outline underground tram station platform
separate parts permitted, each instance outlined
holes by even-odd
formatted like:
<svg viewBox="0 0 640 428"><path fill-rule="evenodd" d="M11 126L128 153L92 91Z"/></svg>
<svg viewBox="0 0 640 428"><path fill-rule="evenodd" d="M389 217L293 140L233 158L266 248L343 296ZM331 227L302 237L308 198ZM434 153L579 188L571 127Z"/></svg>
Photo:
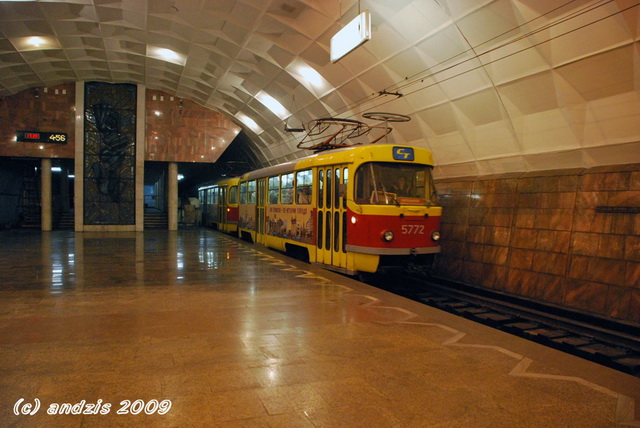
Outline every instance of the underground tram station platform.
<svg viewBox="0 0 640 428"><path fill-rule="evenodd" d="M126 427L130 426L197 427L611 427L639 426L640 379L461 318L228 236L205 229L196 230L99 233L0 231L0 419L4 427Z"/></svg>

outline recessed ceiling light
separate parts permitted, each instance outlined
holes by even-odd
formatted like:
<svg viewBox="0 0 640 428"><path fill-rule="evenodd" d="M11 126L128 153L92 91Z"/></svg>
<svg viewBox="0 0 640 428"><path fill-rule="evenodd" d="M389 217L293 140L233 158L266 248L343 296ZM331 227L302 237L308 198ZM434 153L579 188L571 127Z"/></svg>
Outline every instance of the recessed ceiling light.
<svg viewBox="0 0 640 428"><path fill-rule="evenodd" d="M308 66L298 67L298 71L303 78L314 87L321 87L322 83L322 78L320 74L312 68Z"/></svg>
<svg viewBox="0 0 640 428"><path fill-rule="evenodd" d="M285 119L292 115L281 103L271 96L265 92L261 90L255 97L272 112L281 119Z"/></svg>
<svg viewBox="0 0 640 428"><path fill-rule="evenodd" d="M22 37L11 39L12 44L15 46L18 51L47 50L52 49L60 49L60 45L56 39L51 37L31 36L27 37Z"/></svg>
<svg viewBox="0 0 640 428"><path fill-rule="evenodd" d="M157 59L176 64L181 65L186 65L186 56L179 53L175 51L169 49L151 46L147 46L147 56Z"/></svg>
<svg viewBox="0 0 640 428"><path fill-rule="evenodd" d="M45 42L42 38L38 37L30 37L27 42L27 43L31 45L31 46L38 47L42 46Z"/></svg>
<svg viewBox="0 0 640 428"><path fill-rule="evenodd" d="M302 60L296 59L286 67L287 72L304 86L312 93L319 97L323 96L330 92L333 89L329 82L320 75L317 71Z"/></svg>
<svg viewBox="0 0 640 428"><path fill-rule="evenodd" d="M235 115L236 119L237 118L257 134L260 134L265 131L252 119L246 115L240 112Z"/></svg>

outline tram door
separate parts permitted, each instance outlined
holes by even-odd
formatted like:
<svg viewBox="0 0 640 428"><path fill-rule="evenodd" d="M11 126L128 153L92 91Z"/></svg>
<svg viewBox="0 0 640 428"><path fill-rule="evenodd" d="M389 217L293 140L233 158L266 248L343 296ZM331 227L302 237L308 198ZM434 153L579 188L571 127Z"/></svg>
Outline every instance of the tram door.
<svg viewBox="0 0 640 428"><path fill-rule="evenodd" d="M318 189L317 196L317 257L318 262L340 268L347 268L346 250L345 246L346 242L346 197L348 177L348 170L346 165L336 165L318 169L317 174Z"/></svg>
<svg viewBox="0 0 640 428"><path fill-rule="evenodd" d="M219 200L218 209L218 219L221 224L227 224L226 208L227 210L227 197L226 199L227 188L226 186L222 186L218 188L219 195L218 193L218 202Z"/></svg>
<svg viewBox="0 0 640 428"><path fill-rule="evenodd" d="M257 180L256 220L256 240L260 243L264 243L265 223L265 211L266 189L266 178Z"/></svg>

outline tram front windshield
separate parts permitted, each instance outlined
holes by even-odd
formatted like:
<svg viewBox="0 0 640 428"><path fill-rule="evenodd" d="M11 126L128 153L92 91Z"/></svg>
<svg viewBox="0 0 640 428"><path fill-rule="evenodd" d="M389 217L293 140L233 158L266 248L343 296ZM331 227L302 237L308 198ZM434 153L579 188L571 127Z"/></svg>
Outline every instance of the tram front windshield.
<svg viewBox="0 0 640 428"><path fill-rule="evenodd" d="M411 205L431 206L437 203L437 198L431 172L432 167L426 165L384 162L370 162L359 167L355 176L355 203L362 205L394 205L398 206Z"/></svg>

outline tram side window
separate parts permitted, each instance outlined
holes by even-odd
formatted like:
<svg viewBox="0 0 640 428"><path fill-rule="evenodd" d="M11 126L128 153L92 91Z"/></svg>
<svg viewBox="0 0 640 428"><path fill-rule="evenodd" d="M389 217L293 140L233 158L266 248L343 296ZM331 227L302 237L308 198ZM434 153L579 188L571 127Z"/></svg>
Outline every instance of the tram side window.
<svg viewBox="0 0 640 428"><path fill-rule="evenodd" d="M265 206L266 198L266 179L260 179L257 183L257 200L258 206L262 207Z"/></svg>
<svg viewBox="0 0 640 428"><path fill-rule="evenodd" d="M238 202L238 186L232 186L229 191L229 204L237 204Z"/></svg>
<svg viewBox="0 0 640 428"><path fill-rule="evenodd" d="M249 181L247 184L247 203L250 204L255 204L256 202L256 182L255 180L253 181Z"/></svg>
<svg viewBox="0 0 640 428"><path fill-rule="evenodd" d="M240 184L240 204L246 204L247 202L247 184L248 183L244 182Z"/></svg>
<svg viewBox="0 0 640 428"><path fill-rule="evenodd" d="M319 208L323 208L324 195L324 170L319 170L318 173L318 206Z"/></svg>
<svg viewBox="0 0 640 428"><path fill-rule="evenodd" d="M339 199L341 195L340 192L340 168L335 168L335 179L334 183L335 187L334 194L334 206L339 209Z"/></svg>
<svg viewBox="0 0 640 428"><path fill-rule="evenodd" d="M293 194L294 188L293 190L294 185L293 181L294 173L284 174L281 177L280 196L280 200L281 204L293 204Z"/></svg>
<svg viewBox="0 0 640 428"><path fill-rule="evenodd" d="M343 196L343 208L347 209L347 205L348 179L349 179L348 172L348 167L344 167L343 172L343 181L344 183L345 193Z"/></svg>
<svg viewBox="0 0 640 428"><path fill-rule="evenodd" d="M210 188L211 195L211 199L213 205L217 205L218 203L218 188L217 186L211 189Z"/></svg>
<svg viewBox="0 0 640 428"><path fill-rule="evenodd" d="M296 204L310 204L311 202L313 175L312 170L306 170L304 171L300 171L296 173Z"/></svg>
<svg viewBox="0 0 640 428"><path fill-rule="evenodd" d="M269 204L277 204L278 202L279 184L279 177L275 176L277 177L270 177L268 180L268 194Z"/></svg>

